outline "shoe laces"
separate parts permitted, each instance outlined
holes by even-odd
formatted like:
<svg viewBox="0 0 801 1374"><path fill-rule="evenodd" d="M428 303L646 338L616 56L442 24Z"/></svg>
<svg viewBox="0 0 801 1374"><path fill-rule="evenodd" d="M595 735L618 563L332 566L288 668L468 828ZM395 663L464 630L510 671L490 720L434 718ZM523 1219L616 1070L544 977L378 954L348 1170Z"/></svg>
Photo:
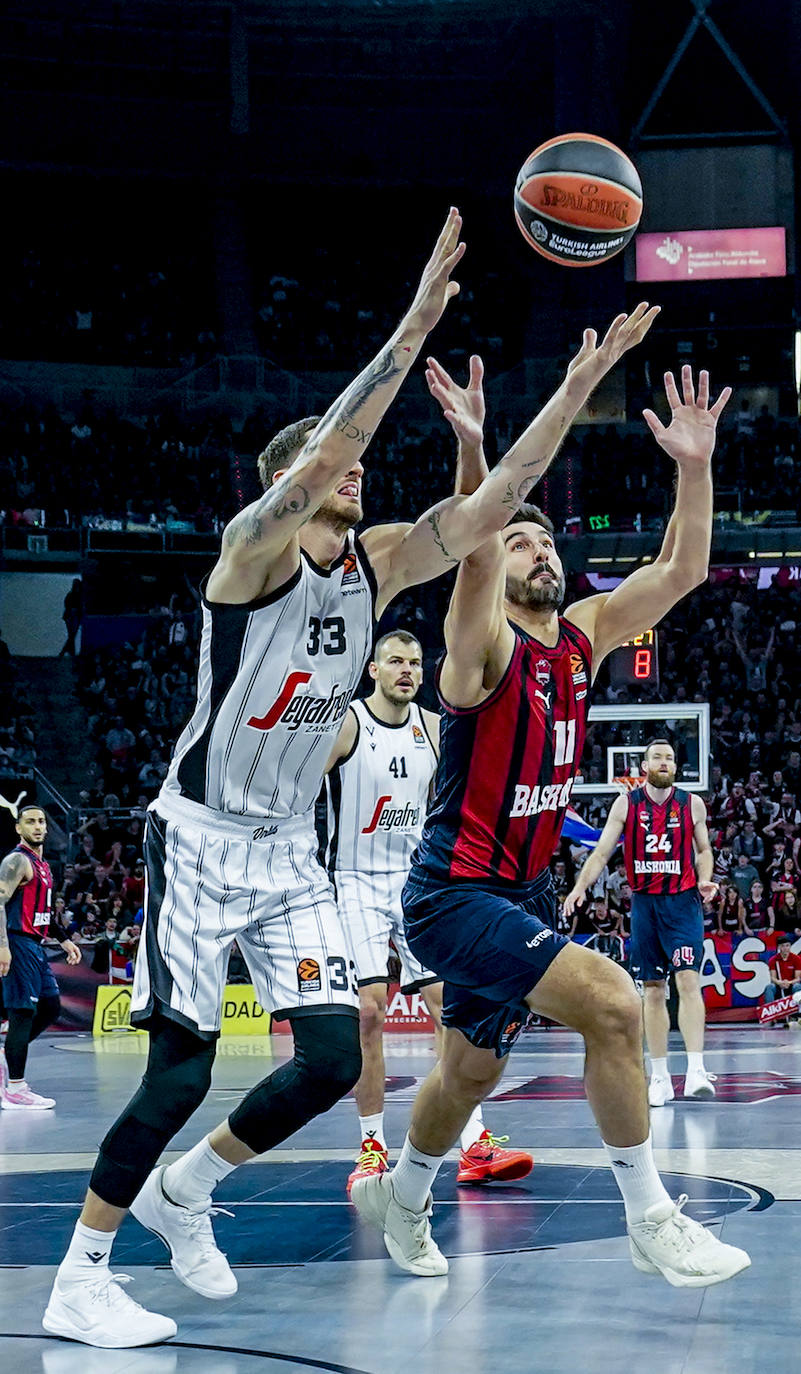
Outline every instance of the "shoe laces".
<svg viewBox="0 0 801 1374"><path fill-rule="evenodd" d="M683 1210L689 1199L686 1193L680 1195L670 1216L656 1226L660 1239L669 1244L676 1253L683 1253L693 1248L706 1234L703 1227L688 1216L683 1215Z"/></svg>
<svg viewBox="0 0 801 1374"><path fill-rule="evenodd" d="M88 1295L93 1302L105 1305L111 1308L125 1308L129 1311L133 1309L138 1310L143 1310L140 1304L123 1291L123 1286L134 1281L133 1276L125 1274L116 1274L107 1269L87 1284L86 1289Z"/></svg>
<svg viewBox="0 0 801 1374"><path fill-rule="evenodd" d="M363 1143L361 1152L357 1158L357 1166L362 1169L376 1165L381 1162L386 1163L387 1159L387 1149L376 1142L368 1138Z"/></svg>
<svg viewBox="0 0 801 1374"><path fill-rule="evenodd" d="M180 1208L180 1221L184 1231L199 1247L206 1257L220 1253L215 1240L210 1218L222 1214L233 1218L234 1214L225 1208L211 1206L201 1211L196 1211L186 1208Z"/></svg>
<svg viewBox="0 0 801 1374"><path fill-rule="evenodd" d="M469 1154L476 1150L483 1156L488 1158L500 1147L509 1142L509 1135L497 1136L486 1130L466 1153Z"/></svg>

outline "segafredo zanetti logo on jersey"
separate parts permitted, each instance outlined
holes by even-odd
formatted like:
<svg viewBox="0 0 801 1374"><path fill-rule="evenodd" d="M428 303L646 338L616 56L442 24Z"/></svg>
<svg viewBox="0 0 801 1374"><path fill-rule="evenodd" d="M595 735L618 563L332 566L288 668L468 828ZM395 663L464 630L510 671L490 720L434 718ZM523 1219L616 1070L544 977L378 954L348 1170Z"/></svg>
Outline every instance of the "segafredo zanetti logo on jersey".
<svg viewBox="0 0 801 1374"><path fill-rule="evenodd" d="M391 794L379 797L368 825L363 828L362 834L371 834L378 830L388 831L395 830L409 830L419 827L421 808L407 803L403 807L393 805Z"/></svg>
<svg viewBox="0 0 801 1374"><path fill-rule="evenodd" d="M529 816L546 811L555 811L565 808L568 804L574 781L573 777L562 784L553 784L542 786L536 785L532 788L522 784L516 785L514 801L509 813L511 817Z"/></svg>
<svg viewBox="0 0 801 1374"><path fill-rule="evenodd" d="M338 691L338 683L334 684L330 696L325 698L312 696L303 690L311 679L312 673L305 671L292 671L287 674L278 696L273 704L262 717L251 716L246 723L248 727L267 732L281 722L294 732L303 726L308 731L327 731L339 723L346 713L352 694L350 690Z"/></svg>

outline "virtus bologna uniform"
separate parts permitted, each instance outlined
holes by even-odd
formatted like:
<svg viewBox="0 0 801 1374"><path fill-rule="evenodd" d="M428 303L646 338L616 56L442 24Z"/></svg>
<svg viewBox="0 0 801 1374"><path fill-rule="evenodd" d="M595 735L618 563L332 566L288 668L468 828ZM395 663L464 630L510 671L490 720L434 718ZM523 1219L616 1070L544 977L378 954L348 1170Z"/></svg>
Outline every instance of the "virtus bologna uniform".
<svg viewBox="0 0 801 1374"><path fill-rule="evenodd" d="M359 539L351 533L341 556L325 570L302 551L298 570L282 588L244 605L209 603L204 594L197 700L193 715L181 735L162 791L149 810L145 846L147 873L144 930L132 996L132 1021L145 1024L156 1005L168 1016L210 1038L217 1033L229 948L235 938L249 966L258 1001L269 1011L304 1010L327 1004L358 1005L351 944L338 915L332 886L317 857L314 809L325 763L370 653L374 628L375 579Z"/></svg>
<svg viewBox="0 0 801 1374"><path fill-rule="evenodd" d="M424 967L410 951L403 928L401 896L413 852L421 838L432 779L438 763L419 705L411 702L406 722L395 726L379 720L362 700L350 705L357 719L357 736L351 753L336 764L326 779L327 826L326 861L334 881L340 913L352 938L359 985L387 981L388 939L394 942L401 962L401 985L407 993L437 980L437 975Z"/></svg>
<svg viewBox="0 0 801 1374"><path fill-rule="evenodd" d="M443 978L443 1022L460 1029L474 1045L494 1048L499 1056L507 1052L528 1014L524 999L568 940L553 930L555 909L548 865L558 841L584 744L591 666L591 647L584 633L560 616L558 644L548 648L514 625L515 647L504 676L486 701L467 709L455 709L444 699L436 793L403 895L406 934L413 953Z"/></svg>
<svg viewBox="0 0 801 1374"><path fill-rule="evenodd" d="M700 969L703 958L703 908L698 891L694 860L691 793L674 787L663 803L654 802L643 785L629 793L623 841L627 875L633 891L631 918L631 972L636 979L656 982L665 978L670 970Z"/></svg>

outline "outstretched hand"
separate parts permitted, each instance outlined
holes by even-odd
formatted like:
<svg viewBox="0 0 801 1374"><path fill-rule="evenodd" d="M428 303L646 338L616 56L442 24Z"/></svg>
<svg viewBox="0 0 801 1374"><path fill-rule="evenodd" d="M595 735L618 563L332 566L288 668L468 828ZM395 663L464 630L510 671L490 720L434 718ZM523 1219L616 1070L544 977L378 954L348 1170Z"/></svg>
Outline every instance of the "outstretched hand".
<svg viewBox="0 0 801 1374"><path fill-rule="evenodd" d="M406 318L410 322L429 332L439 320L448 301L458 294L460 288L459 283L450 280L451 273L464 254L465 244L458 241L462 225L462 219L457 209L451 208L431 256L424 269L418 289Z"/></svg>
<svg viewBox="0 0 801 1374"><path fill-rule="evenodd" d="M725 387L713 405L709 405L709 373L705 370L700 371L696 399L691 366L683 365L681 375L683 400L679 395L672 371L665 374L665 392L671 412L670 426L665 427L651 409L644 410L643 415L658 444L678 463L708 463L714 450L717 421L732 393L731 387Z"/></svg>
<svg viewBox="0 0 801 1374"><path fill-rule="evenodd" d="M647 302L640 302L630 315L620 314L613 320L599 345L595 329L588 329L584 331L581 349L571 361L567 370L567 377L587 377L591 385L595 385L628 350L638 345L644 338L660 311L660 306L649 306Z"/></svg>
<svg viewBox="0 0 801 1374"><path fill-rule="evenodd" d="M459 442L468 445L480 445L483 440L483 428L486 410L483 388L484 370L482 360L476 355L472 355L469 362L469 378L466 387L459 386L433 357L427 358L426 380L432 395L442 407L444 417L450 424Z"/></svg>

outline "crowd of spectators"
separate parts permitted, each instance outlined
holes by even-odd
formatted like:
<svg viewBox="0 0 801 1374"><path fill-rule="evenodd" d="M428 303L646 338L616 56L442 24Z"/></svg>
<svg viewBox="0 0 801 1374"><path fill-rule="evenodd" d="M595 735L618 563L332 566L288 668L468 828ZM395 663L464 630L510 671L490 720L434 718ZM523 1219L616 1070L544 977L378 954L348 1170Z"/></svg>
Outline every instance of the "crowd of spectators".
<svg viewBox="0 0 801 1374"><path fill-rule="evenodd" d="M717 575L717 585L705 585L673 611L660 627L661 667L659 690L648 693L648 701L711 703L711 772L706 800L718 895L705 909L706 932L739 940L751 934L785 932L794 940L801 937L801 585L788 568L775 575L771 588L761 591L739 571ZM631 895L622 862L613 862L600 877L589 900L567 927L575 933L613 940L607 953L619 951L618 937L628 939ZM557 892L563 896L572 887L575 875L590 851L564 841L552 865ZM595 702L624 703L636 700L631 689L611 687L607 670L602 667L594 695ZM575 805L595 824L603 824L606 802L600 797ZM589 780L600 780L599 764L593 762L593 729L591 725L582 771ZM675 743L681 764L681 741Z"/></svg>
<svg viewBox="0 0 801 1374"><path fill-rule="evenodd" d="M120 415L88 394L77 413L7 403L0 411L4 440L0 461L0 505L6 525L140 527L150 525L216 533L242 502L257 495L256 457L271 435L296 416L283 405L259 405L237 430L225 414L190 419L166 410L147 416ZM669 483L653 481L654 445L644 426L620 428L610 425L574 429L548 486L548 501L557 526L572 518L572 532L592 528L598 518L609 529L657 529L663 524L670 495ZM452 436L432 407L430 422L405 417L402 406L387 416L367 460L366 497L371 520L395 519L399 510L417 513L451 488L454 456ZM736 419L723 426L714 461L718 509L731 514L773 508L798 514L801 510L801 435L797 421L778 422L765 412L753 423L760 437L744 441ZM503 452L520 427L505 412L491 416L486 442L490 461ZM615 472L614 503L610 502L609 471ZM331 398L319 397L318 410Z"/></svg>

